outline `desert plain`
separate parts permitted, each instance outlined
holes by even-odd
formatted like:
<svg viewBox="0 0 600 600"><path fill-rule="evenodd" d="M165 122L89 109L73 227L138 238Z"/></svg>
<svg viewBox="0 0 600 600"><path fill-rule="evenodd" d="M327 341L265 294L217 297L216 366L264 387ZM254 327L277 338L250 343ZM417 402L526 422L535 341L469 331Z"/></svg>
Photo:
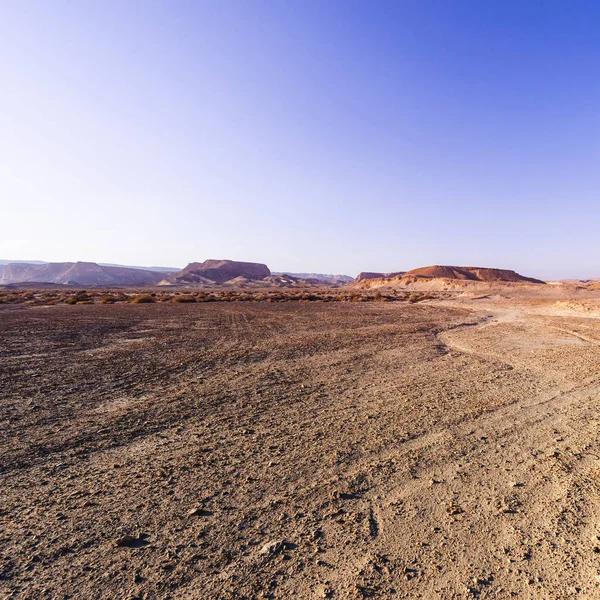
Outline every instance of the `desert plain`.
<svg viewBox="0 0 600 600"><path fill-rule="evenodd" d="M0 594L2 598L53 599L205 599L516 598L535 599L600 598L600 291L582 286L468 285L395 299L379 294L363 302L300 298L284 301L58 303L0 304Z"/></svg>

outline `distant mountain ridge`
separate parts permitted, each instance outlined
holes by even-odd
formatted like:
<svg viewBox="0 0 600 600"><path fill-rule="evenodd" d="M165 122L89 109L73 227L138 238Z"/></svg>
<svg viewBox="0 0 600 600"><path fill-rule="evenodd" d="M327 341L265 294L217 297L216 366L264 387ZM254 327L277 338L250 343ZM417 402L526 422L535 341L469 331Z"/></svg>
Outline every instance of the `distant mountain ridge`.
<svg viewBox="0 0 600 600"><path fill-rule="evenodd" d="M354 280L358 282L369 279L385 278L389 278L399 276L404 274L405 272L401 271L396 272L385 273L371 272L361 272Z"/></svg>
<svg viewBox="0 0 600 600"><path fill-rule="evenodd" d="M165 272L177 272L181 270L179 267L151 266L146 266L128 265L112 263L92 263L100 266L115 267L134 269ZM48 261L30 260L12 260L0 259L0 266L11 264L29 264L33 265L56 264Z"/></svg>
<svg viewBox="0 0 600 600"><path fill-rule="evenodd" d="M342 274L333 274L311 273L296 273L287 271L285 272L272 272L273 275L285 275L293 277L297 279L335 284L345 284L354 280L354 278L350 276Z"/></svg>
<svg viewBox="0 0 600 600"><path fill-rule="evenodd" d="M541 280L523 276L512 270L490 268L434 265L410 270L387 273L362 272L354 279L346 275L311 273L271 272L266 264L222 259L209 259L202 262L191 262L182 270L166 267L128 267L117 265L78 261L57 263L16 261L7 263L0 260L0 285L27 283L90 286L148 286L152 285L202 288L229 287L300 287L352 285L371 287L390 285L434 285L436 280L463 282L496 282L545 284Z"/></svg>
<svg viewBox="0 0 600 600"><path fill-rule="evenodd" d="M138 266L126 265L107 263L97 263L101 266L115 267L135 269L142 270L158 272L163 272L167 273L172 272L179 272L181 269L177 267L151 266Z"/></svg>
<svg viewBox="0 0 600 600"><path fill-rule="evenodd" d="M164 272L122 267L103 266L92 262L67 262L63 263L44 263L40 264L22 263L10 263L1 267L0 274L0 284L25 283L33 282L78 285L145 285L157 283L165 276Z"/></svg>

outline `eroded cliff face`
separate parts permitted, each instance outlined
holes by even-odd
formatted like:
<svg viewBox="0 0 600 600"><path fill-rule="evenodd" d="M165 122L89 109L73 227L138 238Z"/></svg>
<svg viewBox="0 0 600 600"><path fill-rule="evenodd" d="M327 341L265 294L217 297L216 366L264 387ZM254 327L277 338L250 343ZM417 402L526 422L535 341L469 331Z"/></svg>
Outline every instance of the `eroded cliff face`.
<svg viewBox="0 0 600 600"><path fill-rule="evenodd" d="M457 279L477 281L495 282L530 283L544 284L545 282L537 279L528 277L521 275L513 270L479 267L440 266L436 265L432 266L419 268L408 271L405 275L412 275L420 277Z"/></svg>
<svg viewBox="0 0 600 600"><path fill-rule="evenodd" d="M271 275L271 272L267 266L263 264L228 260L220 260L210 259L200 263L196 262L188 264L183 270L175 274L171 277L171 281L176 284L191 284L213 282L211 283L221 284L238 277L242 277L248 280L262 280Z"/></svg>
<svg viewBox="0 0 600 600"><path fill-rule="evenodd" d="M400 271L398 272L383 273L377 272L362 272L356 277L355 281L358 282L366 280L374 279L389 278L404 275L405 272Z"/></svg>

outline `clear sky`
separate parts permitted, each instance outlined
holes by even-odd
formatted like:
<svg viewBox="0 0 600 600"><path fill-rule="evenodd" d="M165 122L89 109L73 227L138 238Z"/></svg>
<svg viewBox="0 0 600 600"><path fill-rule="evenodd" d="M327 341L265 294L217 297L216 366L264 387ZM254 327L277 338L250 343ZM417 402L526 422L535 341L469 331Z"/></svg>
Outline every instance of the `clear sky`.
<svg viewBox="0 0 600 600"><path fill-rule="evenodd" d="M600 276L600 3L577 1L343 0L65 1L2 0L0 8L0 258L179 266L212 257L265 262L274 270L340 272L353 275L362 270L402 270L434 263L502 267L541 277Z"/></svg>

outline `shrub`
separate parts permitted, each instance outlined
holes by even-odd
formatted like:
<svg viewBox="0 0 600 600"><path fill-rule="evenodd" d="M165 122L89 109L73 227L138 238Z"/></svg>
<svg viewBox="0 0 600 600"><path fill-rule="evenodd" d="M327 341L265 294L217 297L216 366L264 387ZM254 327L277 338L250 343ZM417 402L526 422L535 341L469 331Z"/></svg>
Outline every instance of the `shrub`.
<svg viewBox="0 0 600 600"><path fill-rule="evenodd" d="M213 302L217 300L218 299L214 296L210 294L201 294L203 295L199 295L196 299L197 302Z"/></svg>
<svg viewBox="0 0 600 600"><path fill-rule="evenodd" d="M137 295L133 297L132 302L133 303L154 303L155 301L154 297L150 295L145 294L147 295L141 294L143 295Z"/></svg>
<svg viewBox="0 0 600 600"><path fill-rule="evenodd" d="M172 302L182 303L189 302L195 302L196 300L195 296L191 295L180 295L182 296L177 296L172 299Z"/></svg>
<svg viewBox="0 0 600 600"><path fill-rule="evenodd" d="M65 300L65 304L72 305L73 305L77 304L78 300L74 297L70 297Z"/></svg>

